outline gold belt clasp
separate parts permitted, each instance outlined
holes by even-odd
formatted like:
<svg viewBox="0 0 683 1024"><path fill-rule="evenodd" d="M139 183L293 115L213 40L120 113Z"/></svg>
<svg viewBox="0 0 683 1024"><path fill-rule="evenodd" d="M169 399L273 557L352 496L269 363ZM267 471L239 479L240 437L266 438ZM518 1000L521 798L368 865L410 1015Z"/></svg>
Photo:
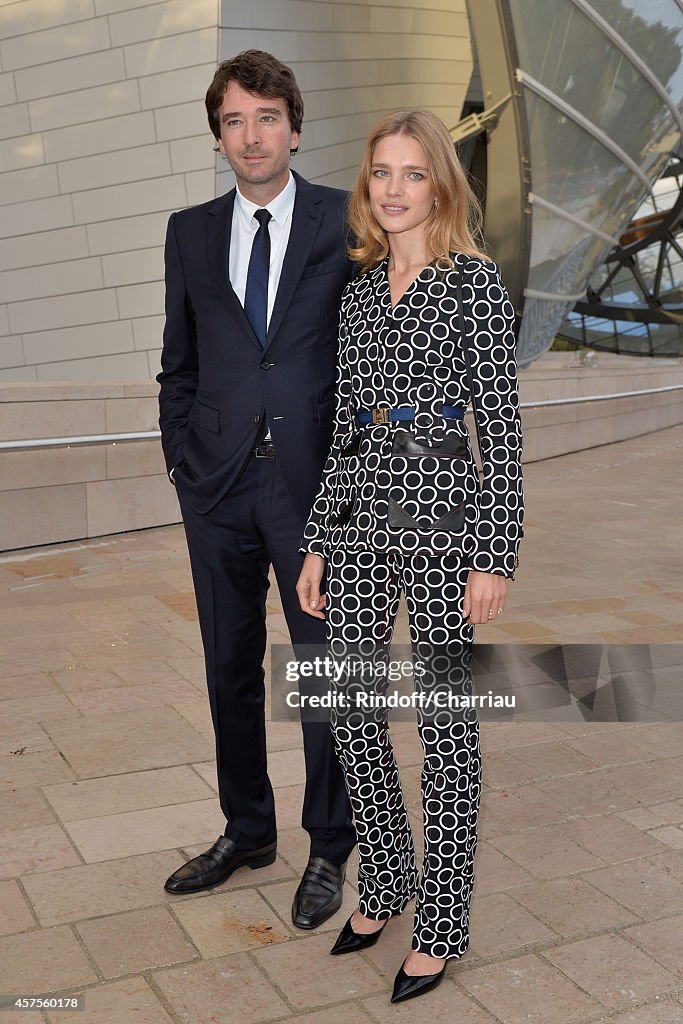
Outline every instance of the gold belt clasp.
<svg viewBox="0 0 683 1024"><path fill-rule="evenodd" d="M390 410L387 408L372 408L372 421L373 425L377 425L388 424L390 421Z"/></svg>

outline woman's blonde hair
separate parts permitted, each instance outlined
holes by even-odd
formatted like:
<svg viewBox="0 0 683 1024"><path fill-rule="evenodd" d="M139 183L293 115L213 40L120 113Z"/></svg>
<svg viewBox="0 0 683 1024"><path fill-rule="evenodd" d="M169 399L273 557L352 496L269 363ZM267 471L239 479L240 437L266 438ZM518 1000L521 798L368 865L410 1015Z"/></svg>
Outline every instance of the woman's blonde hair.
<svg viewBox="0 0 683 1024"><path fill-rule="evenodd" d="M469 184L467 176L455 152L454 145L444 123L429 110L410 109L398 111L385 117L370 134L361 161L356 182L349 201L349 222L351 234L356 243L348 249L350 259L359 264L362 271L372 270L387 256L389 249L387 236L372 213L369 197L369 184L372 172L373 153L378 142L385 137L404 134L417 140L423 149L437 201L427 224L426 241L433 258L443 258L448 265L453 266L449 254L454 251L481 258L488 258L481 248L482 215L480 205Z"/></svg>

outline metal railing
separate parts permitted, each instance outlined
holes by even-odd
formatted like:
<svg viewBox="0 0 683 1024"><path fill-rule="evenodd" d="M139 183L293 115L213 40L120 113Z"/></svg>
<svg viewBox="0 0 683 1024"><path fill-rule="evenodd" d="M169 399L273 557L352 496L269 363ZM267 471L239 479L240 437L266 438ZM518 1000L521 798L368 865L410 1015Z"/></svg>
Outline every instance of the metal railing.
<svg viewBox="0 0 683 1024"><path fill-rule="evenodd" d="M161 434L159 430L133 432L30 439L0 442L0 451L21 450L43 450L52 448L93 446L97 445L125 443L160 439ZM528 409L605 401L683 390L683 383L659 387L595 395L589 395L566 398L541 400L520 403L520 409Z"/></svg>

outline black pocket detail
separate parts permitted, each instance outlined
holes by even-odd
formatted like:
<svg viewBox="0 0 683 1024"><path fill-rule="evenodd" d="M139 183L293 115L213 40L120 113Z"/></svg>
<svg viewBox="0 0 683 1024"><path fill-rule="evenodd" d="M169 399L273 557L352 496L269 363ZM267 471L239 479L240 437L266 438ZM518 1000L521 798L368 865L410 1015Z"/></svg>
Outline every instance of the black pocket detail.
<svg viewBox="0 0 683 1024"><path fill-rule="evenodd" d="M401 529L422 530L454 532L461 532L465 525L465 503L461 504L438 519L426 524L421 525L400 506L393 498L389 496L387 522L390 527Z"/></svg>
<svg viewBox="0 0 683 1024"><path fill-rule="evenodd" d="M427 444L417 440L412 433L404 429L397 429L394 434L392 449L392 455L401 455L405 457L425 456L468 459L468 450L465 442L458 434L446 434L441 444Z"/></svg>
<svg viewBox="0 0 683 1024"><path fill-rule="evenodd" d="M415 519L408 514L391 496L388 500L388 523L390 527L395 528L416 529L420 528Z"/></svg>
<svg viewBox="0 0 683 1024"><path fill-rule="evenodd" d="M350 521L353 510L353 502L352 500L345 503L337 513L333 515L330 522L332 527L336 527L345 526Z"/></svg>
<svg viewBox="0 0 683 1024"><path fill-rule="evenodd" d="M340 452L340 457L344 458L353 456L359 454L361 436L358 432L352 439Z"/></svg>

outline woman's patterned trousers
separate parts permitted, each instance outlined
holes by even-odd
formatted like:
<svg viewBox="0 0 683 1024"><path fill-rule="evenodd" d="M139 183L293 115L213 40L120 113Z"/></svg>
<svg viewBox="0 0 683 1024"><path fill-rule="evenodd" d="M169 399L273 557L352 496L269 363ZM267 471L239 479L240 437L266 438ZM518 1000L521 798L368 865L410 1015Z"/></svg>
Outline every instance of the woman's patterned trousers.
<svg viewBox="0 0 683 1024"><path fill-rule="evenodd" d="M347 695L348 707L333 706L331 720L335 744L344 772L358 836L360 912L379 921L402 912L411 898L417 895L412 948L433 957L459 957L467 950L481 780L479 725L475 708L462 706L462 698L472 694L471 672L473 629L461 615L468 571L455 556L406 555L337 549L328 560L327 591L328 642L335 665L341 669L334 693ZM423 870L418 874L413 841L391 741L386 707L369 707L372 697L398 689L388 681L389 650L402 590L406 596L412 644L418 730L424 753L421 788L424 829Z"/></svg>

